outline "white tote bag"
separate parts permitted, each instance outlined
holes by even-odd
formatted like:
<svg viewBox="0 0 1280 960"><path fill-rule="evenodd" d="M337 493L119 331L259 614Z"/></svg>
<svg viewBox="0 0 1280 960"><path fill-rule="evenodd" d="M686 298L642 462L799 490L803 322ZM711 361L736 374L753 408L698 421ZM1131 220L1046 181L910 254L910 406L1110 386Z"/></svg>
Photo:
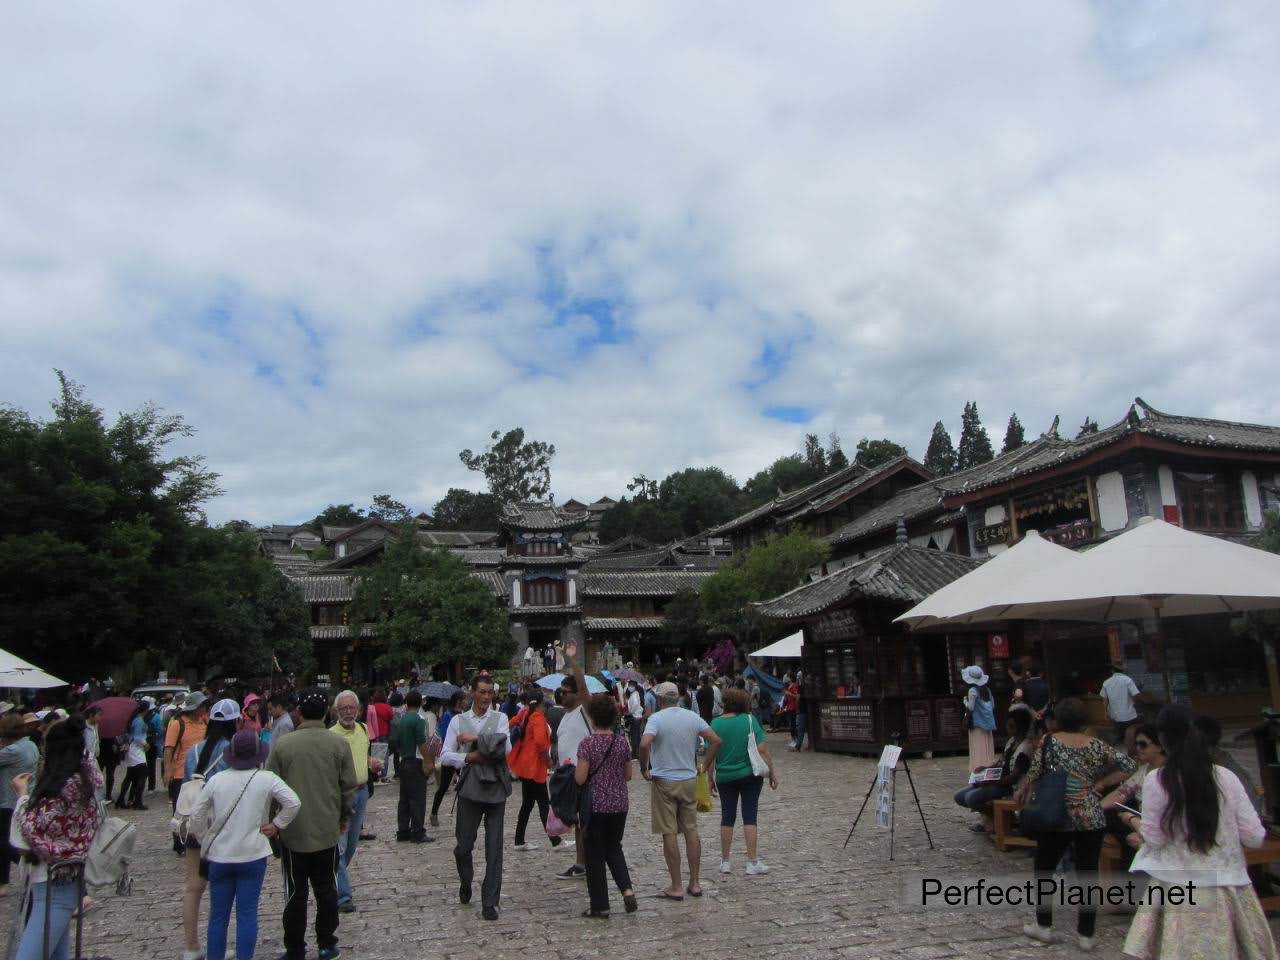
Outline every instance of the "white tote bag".
<svg viewBox="0 0 1280 960"><path fill-rule="evenodd" d="M755 726L749 715L747 719L748 727L748 754L753 776L767 776L769 769L768 765L760 754L755 734Z"/></svg>

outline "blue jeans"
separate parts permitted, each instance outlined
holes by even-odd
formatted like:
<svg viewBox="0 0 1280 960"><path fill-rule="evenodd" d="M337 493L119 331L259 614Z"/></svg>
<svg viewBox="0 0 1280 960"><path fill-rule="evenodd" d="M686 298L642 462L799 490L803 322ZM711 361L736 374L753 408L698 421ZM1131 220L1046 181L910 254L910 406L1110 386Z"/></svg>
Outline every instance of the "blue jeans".
<svg viewBox="0 0 1280 960"><path fill-rule="evenodd" d="M729 781L719 781L717 785L721 806L721 827L733 827L736 821L738 802L741 797L742 816L744 826L757 826L758 805L763 783L763 776L749 776Z"/></svg>
<svg viewBox="0 0 1280 960"><path fill-rule="evenodd" d="M206 949L208 960L225 960L228 926L234 901L236 916L236 960L252 960L257 939L259 900L268 858L239 863L225 863L210 861L208 865L210 902Z"/></svg>
<svg viewBox="0 0 1280 960"><path fill-rule="evenodd" d="M339 854L339 867L337 877L338 904L353 902L353 896L348 874L348 866L354 857L362 828L369 797L367 785L361 785L355 793L352 801L353 809L346 833L339 838L338 848Z"/></svg>
<svg viewBox="0 0 1280 960"><path fill-rule="evenodd" d="M798 751L803 747L804 741L807 731L807 713L803 711L797 711L795 715L796 719L796 730L795 746Z"/></svg>
<svg viewBox="0 0 1280 960"><path fill-rule="evenodd" d="M71 953L71 943L74 933L72 926L72 915L79 906L79 884L74 881L50 884L43 882L31 884L32 909L14 960L69 960ZM47 955L42 951L44 946L47 894L49 898L49 928L48 935L49 951Z"/></svg>
<svg viewBox="0 0 1280 960"><path fill-rule="evenodd" d="M1012 794L1012 787L995 784L983 784L985 785L966 786L957 792L954 797L956 803L971 810L979 811L995 799L1001 799Z"/></svg>

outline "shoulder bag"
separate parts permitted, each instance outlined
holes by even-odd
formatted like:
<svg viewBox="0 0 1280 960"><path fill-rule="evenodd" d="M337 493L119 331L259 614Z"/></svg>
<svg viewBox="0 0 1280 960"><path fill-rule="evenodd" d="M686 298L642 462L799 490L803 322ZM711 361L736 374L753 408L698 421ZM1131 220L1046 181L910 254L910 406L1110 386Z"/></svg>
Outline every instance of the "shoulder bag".
<svg viewBox="0 0 1280 960"><path fill-rule="evenodd" d="M200 850L199 874L201 878L208 879L208 852L212 842L226 825L230 819L258 771L254 769L247 781L226 815L216 829L212 830L202 839Z"/></svg>
<svg viewBox="0 0 1280 960"><path fill-rule="evenodd" d="M1069 772L1065 769L1047 770L1047 747L1052 737L1046 735L1041 748L1041 773L1039 778L1031 784L1030 792L1020 812L1020 822L1025 830L1036 833L1056 832L1065 829L1068 819L1066 804L1066 795Z"/></svg>
<svg viewBox="0 0 1280 960"><path fill-rule="evenodd" d="M755 733L755 725L750 715L745 715L748 731L747 750L753 776L768 776L769 768L760 753Z"/></svg>

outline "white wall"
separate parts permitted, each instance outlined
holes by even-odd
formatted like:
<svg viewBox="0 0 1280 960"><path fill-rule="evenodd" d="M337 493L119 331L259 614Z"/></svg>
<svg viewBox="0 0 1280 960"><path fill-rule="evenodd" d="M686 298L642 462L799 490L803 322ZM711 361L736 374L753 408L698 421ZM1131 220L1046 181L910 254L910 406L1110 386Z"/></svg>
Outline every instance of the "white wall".
<svg viewBox="0 0 1280 960"><path fill-rule="evenodd" d="M1165 464L1158 467L1158 477L1162 506L1176 506L1177 502L1172 469Z"/></svg>
<svg viewBox="0 0 1280 960"><path fill-rule="evenodd" d="M1099 523L1104 533L1124 529L1128 524L1128 511L1122 476L1117 470L1098 476L1095 481Z"/></svg>

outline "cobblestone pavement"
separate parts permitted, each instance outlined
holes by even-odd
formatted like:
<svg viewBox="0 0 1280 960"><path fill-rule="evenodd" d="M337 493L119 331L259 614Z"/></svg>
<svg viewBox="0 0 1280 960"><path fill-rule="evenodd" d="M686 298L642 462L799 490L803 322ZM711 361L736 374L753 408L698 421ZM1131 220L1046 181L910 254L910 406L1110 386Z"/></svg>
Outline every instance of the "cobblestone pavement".
<svg viewBox="0 0 1280 960"><path fill-rule="evenodd" d="M1030 943L1019 931L1028 911L906 910L900 893L903 881L922 870L978 877L1030 873L1030 860L1023 852L997 853L987 839L966 830L972 818L950 799L965 775L965 757L915 759L910 764L936 848L930 850L903 777L899 778L895 862L888 861L888 831L874 827L872 801L847 850L841 846L875 771L874 761L828 754L788 753L781 733L769 737L783 780L776 794L766 790L760 809L761 854L772 870L768 875L746 877L740 833L735 838L732 875L719 874L718 813L701 816L705 896L676 903L657 898L666 876L659 843L649 832L648 784L635 777L625 849L641 905L638 914L625 915L616 896L614 916L606 923L579 917L586 904L585 883L554 878L573 858L543 841L533 853L508 850L499 921L481 921L478 906L483 844L477 844L477 894L470 907L459 906L452 854L452 819L446 799L437 843L411 847L393 842L396 786L376 790L367 823L378 839L362 843L351 870L360 912L342 916L339 937L344 957L373 959L444 955L458 960L542 957L567 958L608 956L613 960L671 955L809 958L1016 958L1077 956L1075 943L1046 947ZM180 865L169 846L167 804L158 792L149 796L150 811L131 813L142 825L132 896L107 898L85 920L86 955L138 960L180 957ZM276 958L281 952L280 884L273 864L263 891L258 957ZM1124 916L1102 916L1095 956L1118 957L1129 920ZM1074 910L1057 918L1057 928L1074 934ZM506 831L511 838L517 803L508 804Z"/></svg>

